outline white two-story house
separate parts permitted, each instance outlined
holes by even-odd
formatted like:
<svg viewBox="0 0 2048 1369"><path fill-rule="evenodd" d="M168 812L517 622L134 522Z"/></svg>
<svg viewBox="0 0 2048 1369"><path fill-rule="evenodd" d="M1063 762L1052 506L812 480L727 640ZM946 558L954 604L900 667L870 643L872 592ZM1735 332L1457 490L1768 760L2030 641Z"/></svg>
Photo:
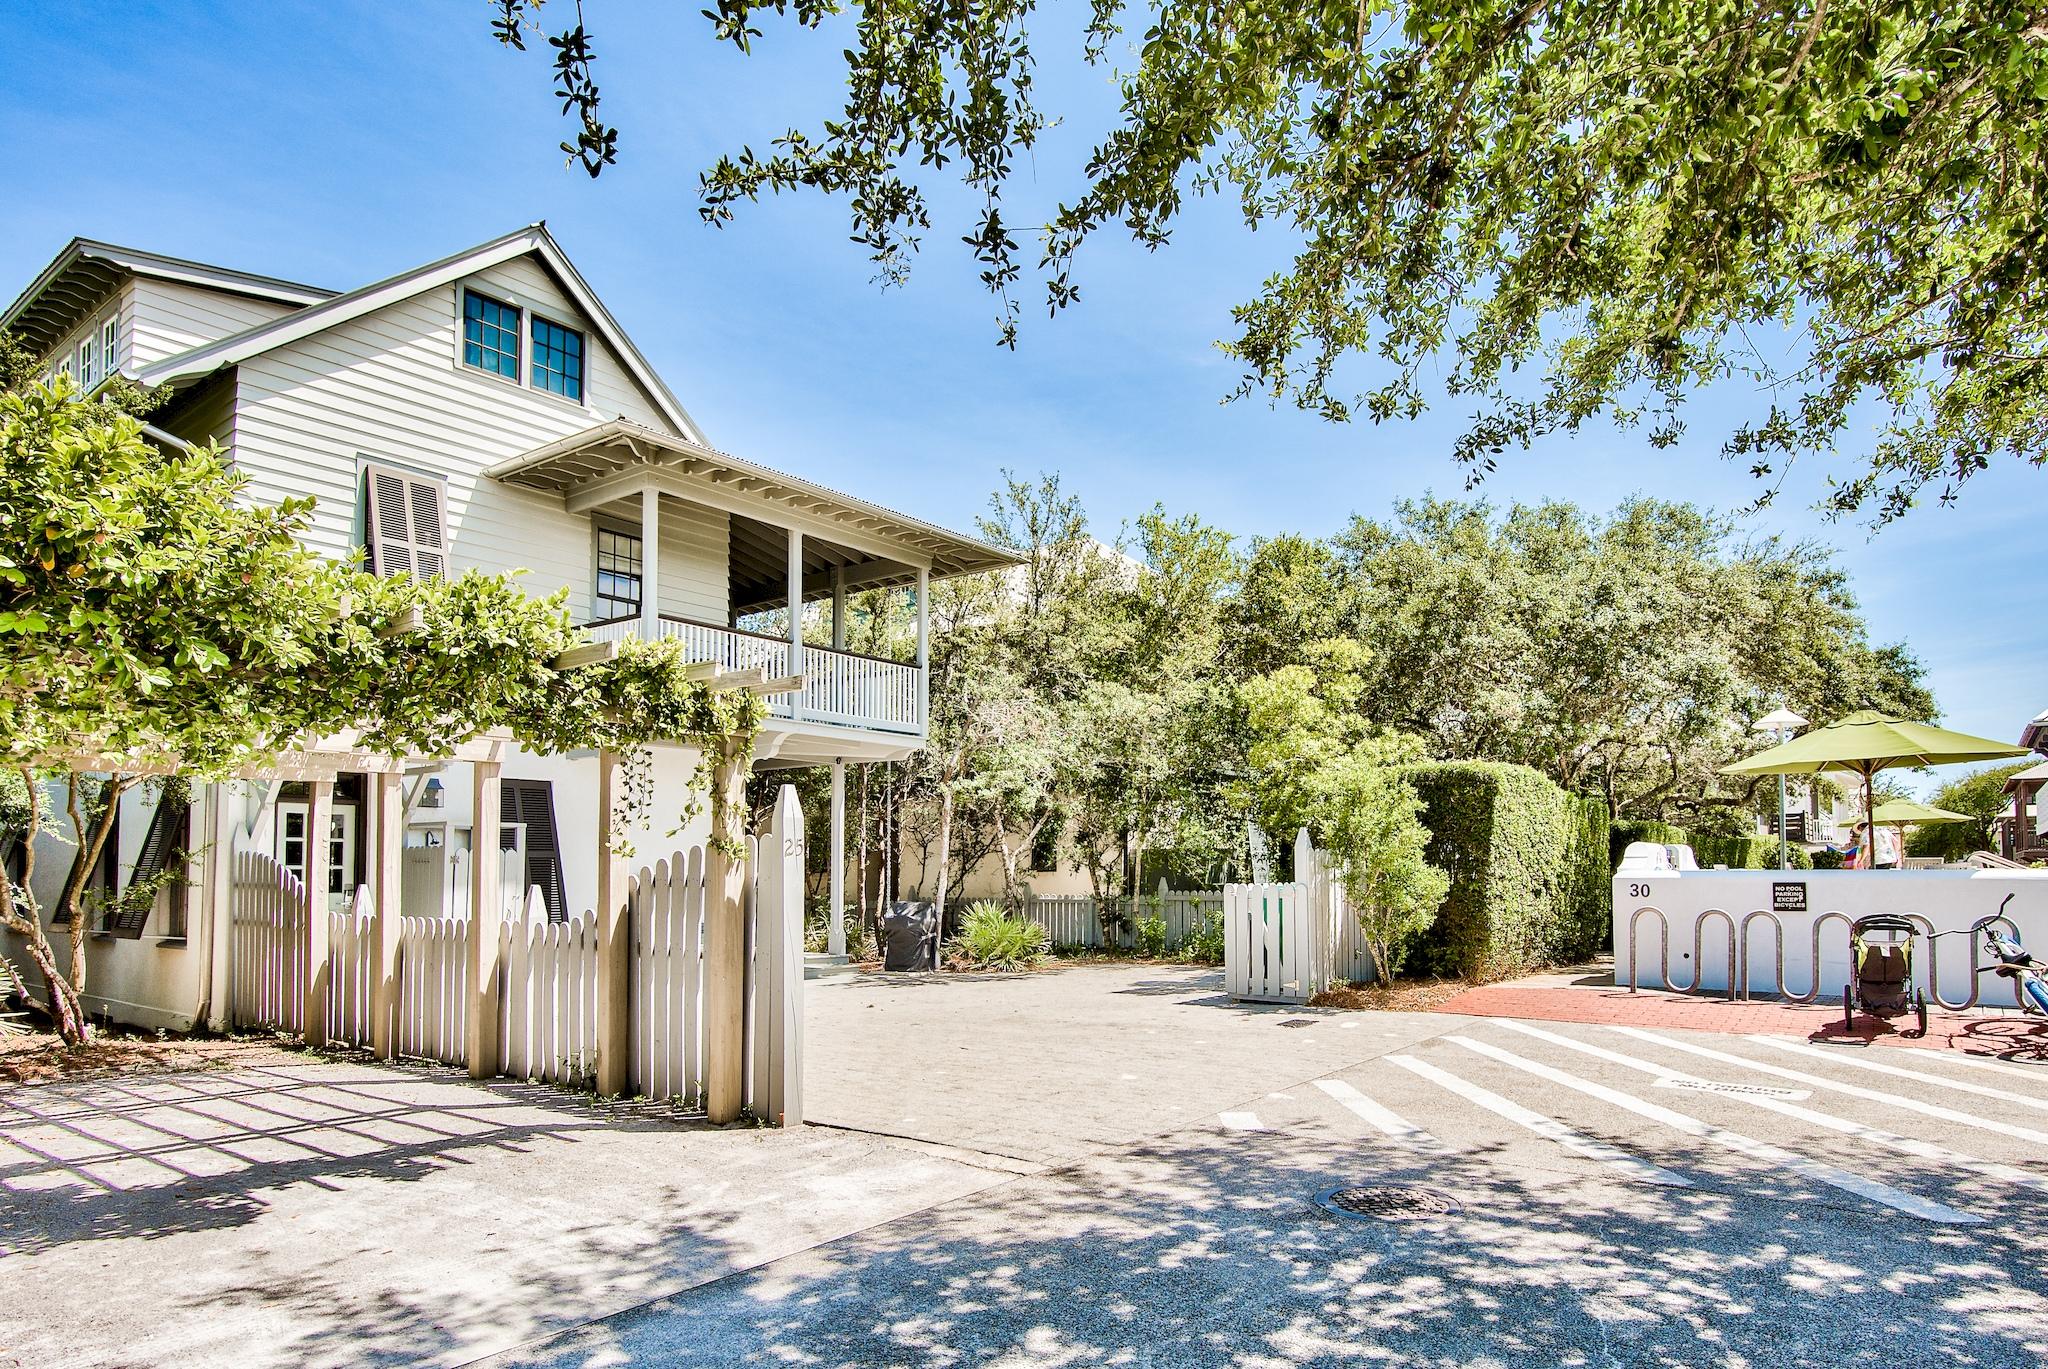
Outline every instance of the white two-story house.
<svg viewBox="0 0 2048 1369"><path fill-rule="evenodd" d="M772 697L755 764L782 767L903 759L923 744L926 710L924 627L913 659L879 660L844 650L848 594L883 587L922 599L930 580L1010 565L1009 553L853 496L718 451L540 224L345 293L84 240L71 242L7 309L0 323L88 390L117 372L174 394L150 420L156 441L220 443L262 502L314 495L309 544L331 557L364 554L377 573L519 572L535 596L564 590L597 641L630 634L683 638L693 659L802 679L801 689ZM337 904L371 876L367 832L386 812L344 748L263 777L206 790L187 813L159 813L145 795L130 799L101 879L118 883L181 847L196 851L189 888L169 892L147 918L103 929L90 1006L125 1021L184 1028L222 998L227 851L262 850ZM497 783L483 790L467 774L481 756L408 759L401 773L405 912L461 911L479 831L472 795L495 793L482 838L510 890L538 887L553 918L588 909L597 895L597 757L532 755L501 741L490 752ZM695 754L656 748L654 825L630 836L643 862L702 838L704 818L676 830ZM766 636L740 628L750 615L829 600L834 646L805 643L798 628Z"/></svg>

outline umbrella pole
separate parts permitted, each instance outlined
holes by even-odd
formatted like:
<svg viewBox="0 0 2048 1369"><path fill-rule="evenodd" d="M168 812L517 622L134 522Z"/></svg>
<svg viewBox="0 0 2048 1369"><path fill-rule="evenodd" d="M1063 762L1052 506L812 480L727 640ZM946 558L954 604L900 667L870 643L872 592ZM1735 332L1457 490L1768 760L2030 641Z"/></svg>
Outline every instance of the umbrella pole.
<svg viewBox="0 0 2048 1369"><path fill-rule="evenodd" d="M1875 872L1877 856L1876 824L1874 818L1874 767L1864 769L1863 775L1865 782L1866 814L1865 828L1867 835L1866 853L1867 869Z"/></svg>

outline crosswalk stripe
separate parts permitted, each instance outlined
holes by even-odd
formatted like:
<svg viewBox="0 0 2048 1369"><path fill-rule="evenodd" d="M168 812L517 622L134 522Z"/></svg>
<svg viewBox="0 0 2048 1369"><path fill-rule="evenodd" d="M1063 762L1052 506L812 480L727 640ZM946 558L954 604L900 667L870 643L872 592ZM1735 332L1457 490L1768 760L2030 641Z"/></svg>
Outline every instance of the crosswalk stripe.
<svg viewBox="0 0 2048 1369"><path fill-rule="evenodd" d="M1674 1187L1692 1187L1690 1180L1671 1171L1639 1159L1605 1143L1586 1136L1556 1120L1529 1109L1414 1056L1394 1055L1385 1058L1392 1064L1402 1067L1529 1131L1619 1171L1634 1181Z"/></svg>
<svg viewBox="0 0 2048 1369"><path fill-rule="evenodd" d="M1397 1143L1420 1150L1450 1153L1451 1149L1430 1133L1414 1125L1369 1097L1364 1096L1353 1086L1342 1080L1318 1079L1315 1085L1350 1111L1368 1122Z"/></svg>
<svg viewBox="0 0 2048 1369"><path fill-rule="evenodd" d="M1984 1160L1948 1148L1827 1114L1764 1094L1731 1093L1724 1096L1880 1146L1975 1173L1998 1181L2048 1192L2048 1177L2001 1163ZM1538 1028L1517 1026L1527 1034L1658 1077L1661 1083L1673 1078L1671 1071L1657 1063L1618 1053Z"/></svg>
<svg viewBox="0 0 2048 1369"><path fill-rule="evenodd" d="M1219 1114L1219 1120L1228 1129L1239 1131L1264 1131L1271 1130L1254 1113L1246 1111L1227 1111Z"/></svg>
<svg viewBox="0 0 2048 1369"><path fill-rule="evenodd" d="M1750 1035L1749 1040L1804 1057L1817 1058L1863 1070L1911 1080L1917 1083L1929 1083L1960 1092L1994 1098L2002 1102L2048 1112L2048 1100L2019 1095L1972 1081L1945 1077L1939 1074L1904 1068L1843 1050L1826 1050L1768 1035Z"/></svg>
<svg viewBox="0 0 2048 1369"><path fill-rule="evenodd" d="M1983 1129L2048 1148L2048 1133L1990 1118L1984 1118L1906 1096L1871 1089L1721 1051L1630 1027L1608 1026L1604 1029L1626 1035L1652 1044L1719 1061L1753 1071L1806 1083L1818 1088L1841 1093L1942 1120Z"/></svg>
<svg viewBox="0 0 2048 1369"><path fill-rule="evenodd" d="M1928 1221L1946 1224L1977 1224L1982 1218L1801 1156L1777 1146L1722 1128L1491 1045L1468 1037L1453 1035L1444 1038L1500 1063L1588 1095L1687 1134Z"/></svg>

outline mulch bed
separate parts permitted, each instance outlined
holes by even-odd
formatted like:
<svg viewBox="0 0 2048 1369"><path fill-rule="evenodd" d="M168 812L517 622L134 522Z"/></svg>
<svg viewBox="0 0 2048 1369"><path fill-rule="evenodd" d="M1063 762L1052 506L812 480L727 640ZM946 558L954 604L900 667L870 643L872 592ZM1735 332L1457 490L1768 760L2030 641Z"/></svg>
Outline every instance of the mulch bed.
<svg viewBox="0 0 2048 1369"><path fill-rule="evenodd" d="M65 1047L55 1033L43 1029L0 1035L0 1085L35 1084L118 1075L223 1069L258 1063L275 1063L285 1054L273 1040L249 1038L189 1037L101 1030L90 1043L75 1049Z"/></svg>
<svg viewBox="0 0 2048 1369"><path fill-rule="evenodd" d="M1353 1010L1435 1012L1446 1003L1471 989L1473 985L1461 980L1430 979L1426 980L1398 980L1388 985L1353 986L1347 985L1327 989L1310 1000L1309 1006Z"/></svg>

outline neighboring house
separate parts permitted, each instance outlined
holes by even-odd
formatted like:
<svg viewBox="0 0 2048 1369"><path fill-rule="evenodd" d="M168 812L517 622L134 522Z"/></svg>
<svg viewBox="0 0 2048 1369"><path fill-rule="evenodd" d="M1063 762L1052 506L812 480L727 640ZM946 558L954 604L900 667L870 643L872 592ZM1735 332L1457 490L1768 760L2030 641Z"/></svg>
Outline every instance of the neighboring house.
<svg viewBox="0 0 2048 1369"><path fill-rule="evenodd" d="M69 244L0 318L45 359L46 375L67 374L89 389L116 373L174 392L149 429L156 441L221 443L260 502L315 495L308 544L333 558L364 552L378 574L526 571L522 585L538 597L567 589L573 611L599 641L634 635L684 639L692 659L804 678L800 691L772 697L755 765L781 767L904 759L923 745L926 710L924 613L914 660L887 661L741 630L745 616L803 600L832 602L836 642L843 642L845 594L878 587L924 593L929 579L1006 567L1017 558L984 543L717 451L547 233L539 224L345 294L80 239ZM197 851L190 886L168 892L146 919L104 930L88 1004L133 1023L187 1027L224 994L229 850L266 852L338 903L373 876L377 798L397 785L402 806L404 912L462 911L479 827L472 795L498 793L481 826L485 849L502 852L505 888L539 887L552 919L590 908L597 896L598 759L590 753L543 757L498 740L380 770L333 738L266 776L202 791L188 813L158 813L147 795L130 796L101 880L120 885L182 847ZM639 864L703 838L705 818L673 831L697 757L685 747L656 747L654 828L631 834Z"/></svg>

